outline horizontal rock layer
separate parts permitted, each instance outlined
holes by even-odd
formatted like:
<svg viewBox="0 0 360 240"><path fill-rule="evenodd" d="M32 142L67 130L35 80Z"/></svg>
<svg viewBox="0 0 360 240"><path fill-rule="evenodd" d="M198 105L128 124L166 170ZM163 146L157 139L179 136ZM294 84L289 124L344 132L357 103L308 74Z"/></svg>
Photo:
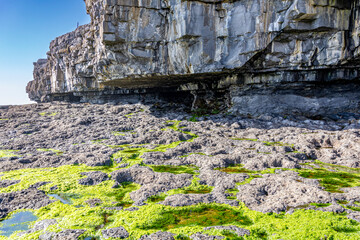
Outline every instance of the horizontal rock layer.
<svg viewBox="0 0 360 240"><path fill-rule="evenodd" d="M109 95L126 95L137 96L141 93L211 90L228 90L232 87L257 84L278 84L285 85L289 83L359 80L360 37L359 0L273 0L232 1L210 0L199 1L163 0L85 0L88 13L91 17L91 24L78 27L75 31L57 38L51 42L47 60L42 59L34 63L34 80L28 84L27 91L31 99L37 101L49 101L59 98L66 100L99 102L109 100ZM235 95L229 95L230 102L236 105Z"/></svg>

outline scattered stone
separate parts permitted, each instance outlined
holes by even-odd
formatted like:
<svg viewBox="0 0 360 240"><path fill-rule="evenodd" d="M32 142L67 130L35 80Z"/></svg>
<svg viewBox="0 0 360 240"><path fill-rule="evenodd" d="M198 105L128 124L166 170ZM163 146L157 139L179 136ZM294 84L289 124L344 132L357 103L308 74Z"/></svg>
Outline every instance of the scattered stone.
<svg viewBox="0 0 360 240"><path fill-rule="evenodd" d="M112 228L104 230L102 230L102 234L105 239L114 238L118 238L122 239L130 237L129 236L129 234L124 227L115 227L117 228Z"/></svg>
<svg viewBox="0 0 360 240"><path fill-rule="evenodd" d="M38 188L47 184L50 184L52 182L38 182L34 184L29 187L30 188Z"/></svg>
<svg viewBox="0 0 360 240"><path fill-rule="evenodd" d="M86 186L92 185L96 185L104 181L109 180L109 178L108 174L104 173L100 171L95 171L97 172L85 172L80 174L88 176L86 177L88 178L83 178L79 180L79 184L84 185L88 185Z"/></svg>
<svg viewBox="0 0 360 240"><path fill-rule="evenodd" d="M102 204L102 200L100 199L95 198L93 199L87 200L86 203L89 204L90 207L96 207Z"/></svg>
<svg viewBox="0 0 360 240"><path fill-rule="evenodd" d="M154 233L150 235L144 235L138 240L174 240L175 238L174 239L175 234L167 232L157 231L159 232Z"/></svg>
<svg viewBox="0 0 360 240"><path fill-rule="evenodd" d="M81 234L82 235L85 231L86 230L80 230L68 229L58 233L48 232L44 234L39 236L39 239L42 240L77 240Z"/></svg>
<svg viewBox="0 0 360 240"><path fill-rule="evenodd" d="M226 237L220 236L215 236L199 233L197 233L192 235L189 237L193 240L210 240L223 239Z"/></svg>
<svg viewBox="0 0 360 240"><path fill-rule="evenodd" d="M20 209L38 209L47 205L53 202L43 191L38 190L35 188L28 188L30 189L23 190L16 192L4 193L0 193L0 219L6 217L7 214L15 210Z"/></svg>
<svg viewBox="0 0 360 240"><path fill-rule="evenodd" d="M126 211L137 211L140 209L136 207L132 207L124 209Z"/></svg>

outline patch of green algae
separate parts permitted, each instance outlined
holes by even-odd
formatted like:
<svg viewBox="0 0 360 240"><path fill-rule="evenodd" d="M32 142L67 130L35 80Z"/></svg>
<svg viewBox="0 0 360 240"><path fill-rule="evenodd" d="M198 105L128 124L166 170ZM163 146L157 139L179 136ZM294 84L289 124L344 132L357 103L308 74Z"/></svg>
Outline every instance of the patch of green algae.
<svg viewBox="0 0 360 240"><path fill-rule="evenodd" d="M47 193L58 194L64 193L71 197L72 204L65 204L59 201L37 210L30 210L38 217L38 221L46 219L56 219L59 224L49 227L48 231L58 232L64 229L83 229L87 231L83 236L101 237L101 229L124 226L130 234L130 239L136 239L145 234L150 234L161 230L165 230L184 237L203 231L203 227L222 224L234 225L251 230L251 235L243 239L320 239L326 235L329 239L360 239L360 227L358 223L343 216L327 212L300 209L291 214L265 214L250 210L242 202L238 208L222 204L203 204L185 207L174 207L164 206L150 201L144 206L140 206L138 211L106 210L105 207L125 205L132 202L128 194L140 187L132 182L113 189L114 180L109 180L95 186L84 186L78 184L78 180L85 177L80 172L99 171L109 173L117 169L112 167L89 167L82 165L77 166L62 166L57 168L35 169L23 169L4 173L1 179L21 179L20 183L0 189L0 192L9 192L27 188L34 183L41 181L51 181L52 183L40 187ZM94 198L101 199L103 203L98 206L91 208L85 201ZM23 239L37 239L43 232L39 231L31 234L25 235ZM219 230L206 231L207 234L229 236L229 233ZM167 194L175 194L187 189L170 190ZM0 239L18 239L15 232L10 238L0 237ZM58 185L58 190L51 191L50 187ZM194 178L192 185L196 185L198 178ZM106 223L103 216L107 216Z"/></svg>
<svg viewBox="0 0 360 240"><path fill-rule="evenodd" d="M8 121L10 119L0 119L0 121Z"/></svg>
<svg viewBox="0 0 360 240"><path fill-rule="evenodd" d="M320 161L316 160L315 165L312 163L305 164L313 168L311 169L296 169L293 171L299 172L299 175L305 178L319 179L320 185L324 187L326 191L340 193L342 193L341 188L352 187L360 186L360 169L356 168L351 168L343 166L331 164L324 163Z"/></svg>
<svg viewBox="0 0 360 240"><path fill-rule="evenodd" d="M204 194L209 193L213 190L213 186L203 185L199 183L200 178L196 177L194 177L192 181L191 185L181 188L169 190L168 192L152 196L148 199L148 202L155 203L160 202L165 200L167 196L178 194Z"/></svg>
<svg viewBox="0 0 360 240"><path fill-rule="evenodd" d="M14 154L19 150L0 150L0 158L4 158L15 157L20 157L20 155Z"/></svg>
<svg viewBox="0 0 360 240"><path fill-rule="evenodd" d="M47 116L52 117L50 116L55 116L59 113L53 112L48 113L50 112L42 112L38 114L41 116Z"/></svg>
<svg viewBox="0 0 360 240"><path fill-rule="evenodd" d="M199 173L195 171L197 171L200 169L197 167L192 165L188 166L183 166L185 165L180 166L164 165L151 165L148 167L150 167L156 172L167 172L175 174L181 174L183 173L194 174L192 175L197 174Z"/></svg>
<svg viewBox="0 0 360 240"><path fill-rule="evenodd" d="M52 152L57 154L55 155L62 155L63 153L63 151L55 149L50 149L41 148L37 149L37 151L44 152Z"/></svg>
<svg viewBox="0 0 360 240"><path fill-rule="evenodd" d="M334 193L342 193L341 188L351 187L355 187L360 186L360 169L356 168L351 168L344 166L337 165L324 163L320 161L316 160L314 162L302 164L312 167L312 169L302 168L297 169L279 168L270 168L265 170L259 171L254 171L244 168L242 164L233 165L223 168L214 168L217 170L228 173L232 174L237 173L244 173L249 175L249 178L243 182L238 184L247 184L253 179L257 177L261 177L261 174L274 174L277 169L286 171L288 170L298 172L301 177L314 179L318 179L321 186L323 186L326 191Z"/></svg>
<svg viewBox="0 0 360 240"><path fill-rule="evenodd" d="M185 142L191 142L198 137L196 134L186 131L182 131L179 126L182 121L169 121L165 122L173 124L164 128L167 129L179 132L190 135L191 139L173 142L169 144L159 144L153 145L152 144L153 148L147 148L143 146L150 144L145 144L133 146L127 144L123 145L107 145L108 147L115 148L124 148L113 155L112 158L122 158L122 163L128 163L130 167L135 164L141 164L143 159L141 158L144 153L151 152L165 152L169 149L174 148Z"/></svg>
<svg viewBox="0 0 360 240"><path fill-rule="evenodd" d="M169 195L181 193L206 193L211 191L212 187L200 184L195 176L191 185L181 189L175 189L149 199L146 205L140 206L138 211L107 210L103 207L118 206L128 207L132 202L129 193L138 189L139 185L132 183L125 183L118 188L112 188L114 181L109 180L95 186L84 186L78 184L78 180L87 177L80 174L81 172L100 171L107 173L118 170L115 166L107 167L88 167L83 165L63 166L57 168L35 169L23 169L4 173L1 179L21 180L20 183L4 188L0 188L0 192L9 192L25 189L37 182L48 181L53 182L39 188L49 194L62 194L71 198L72 204L65 204L59 201L37 210L30 210L38 217L38 221L46 219L56 219L59 224L48 227L47 231L58 232L65 229L85 229L82 239L89 236L100 238L102 229L123 226L130 234L129 239L139 239L142 235L149 234L162 230L176 234L176 239L187 239L191 235L197 232L202 232L212 235L221 235L229 239L237 239L232 232L214 229L207 231L202 230L205 226L224 225L234 225L250 230L250 236L244 236L244 239L312 239L331 239L360 239L360 225L356 221L348 219L344 216L332 213L312 210L298 209L292 214L266 214L250 210L242 203L237 207L221 204L200 204L195 206L179 207L164 206L157 203ZM175 148L185 140L165 145L158 145L150 149L145 147L125 145L119 147L124 148L112 157L122 157L127 163L142 163L142 153L154 151L165 151L170 148ZM245 184L255 177L262 177L258 174L275 173L275 169L268 169L264 171L253 171L244 169L242 165L230 166L228 173L246 173L251 177L239 184ZM102 204L92 208L85 201L95 198L102 199ZM44 231L24 235L23 240L37 239ZM175 121L171 128L176 131L181 131L178 126L179 122ZM0 240L5 239L19 239L15 232L10 238L0 236ZM197 137L194 133L183 132L192 135L191 141ZM56 185L59 189L51 191L50 188ZM308 169L292 169L297 172Z"/></svg>

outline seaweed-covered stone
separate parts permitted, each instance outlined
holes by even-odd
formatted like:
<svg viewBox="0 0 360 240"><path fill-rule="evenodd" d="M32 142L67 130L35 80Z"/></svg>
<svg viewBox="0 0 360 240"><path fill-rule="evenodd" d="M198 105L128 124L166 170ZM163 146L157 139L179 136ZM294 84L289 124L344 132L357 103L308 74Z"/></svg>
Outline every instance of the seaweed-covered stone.
<svg viewBox="0 0 360 240"><path fill-rule="evenodd" d="M168 196L161 204L170 206L174 207L195 205L201 203L211 203L216 201L215 197L211 194L176 194L174 195Z"/></svg>
<svg viewBox="0 0 360 240"><path fill-rule="evenodd" d="M84 185L96 185L104 181L109 180L109 178L108 174L104 173L100 171L97 171L93 172L84 172L80 174L85 175L88 177L86 178L79 179L79 184Z"/></svg>
<svg viewBox="0 0 360 240"><path fill-rule="evenodd" d="M154 233L150 235L144 235L138 240L174 240L175 238L174 239L175 234L167 232L157 231L159 232Z"/></svg>
<svg viewBox="0 0 360 240"><path fill-rule="evenodd" d="M43 182L38 182L30 186L30 188L38 188L47 184L51 183L52 182L41 181Z"/></svg>
<svg viewBox="0 0 360 240"><path fill-rule="evenodd" d="M250 231L246 229L240 228L236 226L231 225L229 226L213 226L204 228L204 230L209 230L213 229L226 230L235 232L238 236L250 235Z"/></svg>
<svg viewBox="0 0 360 240"><path fill-rule="evenodd" d="M102 200L101 199L93 198L95 199L90 199L86 201L87 205L88 203L90 207L94 207L98 206L102 204Z"/></svg>
<svg viewBox="0 0 360 240"><path fill-rule="evenodd" d="M129 237L129 233L127 231L124 227L120 226L121 227L112 228L104 230L102 230L102 234L105 239L114 238L118 238L122 239L127 238Z"/></svg>
<svg viewBox="0 0 360 240"><path fill-rule="evenodd" d="M130 193L130 196L133 201L135 201L134 205L143 205L144 203L150 196L173 189L189 186L191 183L192 174L174 174L166 172L154 172L151 168L147 167L143 167L138 165L135 165L127 169L123 169L115 171L111 173L113 179L119 183L126 182L134 182L138 184L142 185L140 189L136 191Z"/></svg>

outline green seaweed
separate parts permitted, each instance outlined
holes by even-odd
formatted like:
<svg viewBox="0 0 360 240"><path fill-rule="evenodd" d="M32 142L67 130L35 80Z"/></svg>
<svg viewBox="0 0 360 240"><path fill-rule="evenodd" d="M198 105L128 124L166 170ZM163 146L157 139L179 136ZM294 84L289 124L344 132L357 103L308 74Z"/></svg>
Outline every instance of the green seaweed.
<svg viewBox="0 0 360 240"><path fill-rule="evenodd" d="M47 116L52 117L50 116L55 116L59 113L53 112L48 113L50 112L42 112L38 114L41 116Z"/></svg>
<svg viewBox="0 0 360 240"><path fill-rule="evenodd" d="M0 150L0 158L5 158L16 157L20 157L20 155L14 153L18 152L18 150Z"/></svg>
<svg viewBox="0 0 360 240"><path fill-rule="evenodd" d="M224 192L229 194L231 195L226 198L232 200L238 199L236 197L236 194L240 191L236 188L232 188L234 189L228 189Z"/></svg>
<svg viewBox="0 0 360 240"><path fill-rule="evenodd" d="M309 204L318 208L320 208L327 207L331 205L331 203L311 203Z"/></svg>
<svg viewBox="0 0 360 240"><path fill-rule="evenodd" d="M199 206L184 207L178 210L174 210L164 211L157 215L153 219L137 226L139 227L137 228L146 230L149 229L161 229L166 230L192 225L201 226L203 227L210 226L227 224L250 225L253 223L248 217L244 215L242 211L237 211L229 207L217 205L197 205Z"/></svg>
<svg viewBox="0 0 360 240"><path fill-rule="evenodd" d="M195 138L199 137L195 134L187 131L182 131L179 127L179 125L181 121L167 121L167 123L172 123L172 125L166 127L166 130L167 129L180 132L191 136L191 138L187 140L185 140L173 142L169 144L163 144L153 145L154 147L153 148L139 147L127 145L107 145L108 147L117 148L124 148L112 155L112 158L122 158L122 163L129 163L131 167L131 165L138 164L142 163L143 158L141 158L144 153L151 152L164 152L168 150L169 149L177 147L179 145L184 142L192 142ZM150 144L141 144L144 146Z"/></svg>
<svg viewBox="0 0 360 240"><path fill-rule="evenodd" d="M0 119L0 121L7 121L11 119L9 119Z"/></svg>
<svg viewBox="0 0 360 240"><path fill-rule="evenodd" d="M150 165L151 168L156 172L167 172L171 173L178 174L186 173L195 175L199 173L195 171L197 171L200 169L197 167L192 165L188 166L181 166L163 165Z"/></svg>
<svg viewBox="0 0 360 240"><path fill-rule="evenodd" d="M317 161L315 162L319 167L315 167L312 169L295 169L294 171L299 172L299 175L305 178L318 179L320 183L320 185L324 187L326 191L337 193L342 193L341 188L360 186L360 177L359 170L336 165L322 163L322 162Z"/></svg>
<svg viewBox="0 0 360 240"><path fill-rule="evenodd" d="M55 155L62 155L63 153L63 151L54 149L50 149L41 148L37 149L37 151L44 152L53 152L57 154Z"/></svg>
<svg viewBox="0 0 360 240"><path fill-rule="evenodd" d="M194 177L191 184L189 186L177 189L174 189L167 192L167 195L182 194L203 194L210 193L213 189L213 187L212 186L204 185L199 183L200 178L196 177Z"/></svg>

